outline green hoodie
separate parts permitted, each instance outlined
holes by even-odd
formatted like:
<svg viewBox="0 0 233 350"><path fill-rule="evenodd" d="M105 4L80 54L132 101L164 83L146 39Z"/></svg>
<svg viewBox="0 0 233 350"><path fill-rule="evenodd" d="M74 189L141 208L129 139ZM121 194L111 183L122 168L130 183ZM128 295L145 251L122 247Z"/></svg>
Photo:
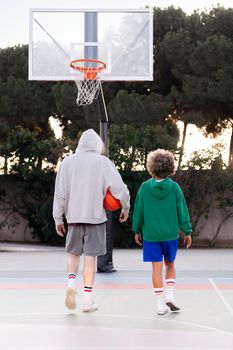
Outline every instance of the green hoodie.
<svg viewBox="0 0 233 350"><path fill-rule="evenodd" d="M135 203L133 217L133 230L137 233L142 233L144 240L153 242L160 241L166 241L178 239L180 229L187 235L191 235L192 231L189 215L184 196L182 191L178 184L169 178L167 178L161 181L156 181L153 177L140 186Z"/></svg>

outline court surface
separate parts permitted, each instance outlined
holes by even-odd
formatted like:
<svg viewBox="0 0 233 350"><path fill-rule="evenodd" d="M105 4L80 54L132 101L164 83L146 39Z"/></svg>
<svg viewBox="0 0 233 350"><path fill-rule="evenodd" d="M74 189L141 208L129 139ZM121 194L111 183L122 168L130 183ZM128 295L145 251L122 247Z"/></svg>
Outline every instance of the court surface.
<svg viewBox="0 0 233 350"><path fill-rule="evenodd" d="M79 285L79 304L76 312L71 312L64 307L64 292L66 284L66 258L63 248L24 246L0 243L0 350L121 350L161 350L211 350L233 349L233 249L180 249L176 260L177 282L176 298L182 311L178 314L169 314L162 316L157 316L155 298L151 285L150 263L142 263L140 249L130 250L114 250L114 262L117 272L112 274L97 274L94 295L94 299L100 309L96 313L86 314L81 313L82 287L82 276L78 275Z"/></svg>

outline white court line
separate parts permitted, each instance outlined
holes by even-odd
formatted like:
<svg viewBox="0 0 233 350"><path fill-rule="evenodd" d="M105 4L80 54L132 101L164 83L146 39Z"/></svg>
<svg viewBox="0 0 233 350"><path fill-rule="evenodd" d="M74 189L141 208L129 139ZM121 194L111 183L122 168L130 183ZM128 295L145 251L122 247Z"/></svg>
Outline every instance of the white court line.
<svg viewBox="0 0 233 350"><path fill-rule="evenodd" d="M213 288L216 292L217 294L220 298L223 303L233 318L233 310L232 308L223 295L215 283L212 278L210 278L208 279Z"/></svg>
<svg viewBox="0 0 233 350"><path fill-rule="evenodd" d="M149 317L133 315L117 314L103 314L97 313L99 314L92 315L97 318L101 317L103 318L104 317L108 319L111 318L118 318L135 319L151 321L155 321L154 320L163 322L168 323L170 323L182 325L188 327L193 327L201 329L207 330L218 333L233 337L233 333L217 328L194 323L175 320L173 320L157 317ZM0 314L0 319L5 317L20 316L20 317L27 316L66 316L69 314L63 313L14 313L10 314ZM74 315L82 318L82 319L87 317L81 313L77 313ZM61 325L58 326L65 326L65 324ZM183 350L183 347L182 349L179 350Z"/></svg>
<svg viewBox="0 0 233 350"><path fill-rule="evenodd" d="M46 276L39 277L33 276L29 277L0 277L0 281L3 280L21 280L19 281L26 280L32 280L30 279L38 280L42 280L46 281L49 279L51 282L51 276L46 277ZM148 280L148 276L141 276L136 277L132 276L116 276L118 278L114 279L114 281L123 280L136 280L137 283L137 280ZM213 278L203 277L177 277L176 280L178 285L180 280L209 280ZM105 283L107 279L111 285L111 281L112 282L109 278L109 276L103 277L102 281L97 279L98 275L96 278L97 281L96 284L103 283ZM218 277L214 276L214 279L223 280L229 280L227 281L233 280L233 277ZM53 280L65 281L66 283L67 279L68 278L61 277L52 277ZM149 286L150 282L148 282Z"/></svg>
<svg viewBox="0 0 233 350"><path fill-rule="evenodd" d="M134 347L136 346L131 347L127 346L128 347L114 347L110 346L104 347L85 347L74 346L76 347L71 346L67 346L65 347L46 347L46 350L206 350L210 349L210 348L196 347L172 347L160 347L162 346L156 347L158 346L149 347L145 346L141 347ZM19 346L15 347L4 347L4 350L32 350L31 346L29 347L26 346L22 347ZM212 350L232 350L232 347L226 347L222 348L216 347L211 347L211 349ZM33 346L33 350L43 350L43 348Z"/></svg>

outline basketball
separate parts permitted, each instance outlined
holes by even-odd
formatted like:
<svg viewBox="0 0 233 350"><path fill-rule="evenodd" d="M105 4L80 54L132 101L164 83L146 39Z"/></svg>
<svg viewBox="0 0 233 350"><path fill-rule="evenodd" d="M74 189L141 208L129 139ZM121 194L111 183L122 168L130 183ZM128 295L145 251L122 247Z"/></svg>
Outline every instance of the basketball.
<svg viewBox="0 0 233 350"><path fill-rule="evenodd" d="M104 199L103 204L104 208L109 211L115 211L121 208L121 204L120 200L114 197L110 192L111 191L107 191L106 195Z"/></svg>

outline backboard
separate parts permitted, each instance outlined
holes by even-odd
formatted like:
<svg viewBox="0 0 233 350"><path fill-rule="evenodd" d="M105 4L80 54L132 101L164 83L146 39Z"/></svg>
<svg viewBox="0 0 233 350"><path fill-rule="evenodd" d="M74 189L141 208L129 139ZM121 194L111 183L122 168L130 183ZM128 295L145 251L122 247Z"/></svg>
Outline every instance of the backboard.
<svg viewBox="0 0 233 350"><path fill-rule="evenodd" d="M140 81L153 80L153 10L148 8L143 9L34 9L30 9L29 68L29 80L35 80L58 81L68 81L75 80L75 71L70 68L70 61L78 59L96 59L105 62L106 66L105 70L98 74L100 79L104 81Z"/></svg>

